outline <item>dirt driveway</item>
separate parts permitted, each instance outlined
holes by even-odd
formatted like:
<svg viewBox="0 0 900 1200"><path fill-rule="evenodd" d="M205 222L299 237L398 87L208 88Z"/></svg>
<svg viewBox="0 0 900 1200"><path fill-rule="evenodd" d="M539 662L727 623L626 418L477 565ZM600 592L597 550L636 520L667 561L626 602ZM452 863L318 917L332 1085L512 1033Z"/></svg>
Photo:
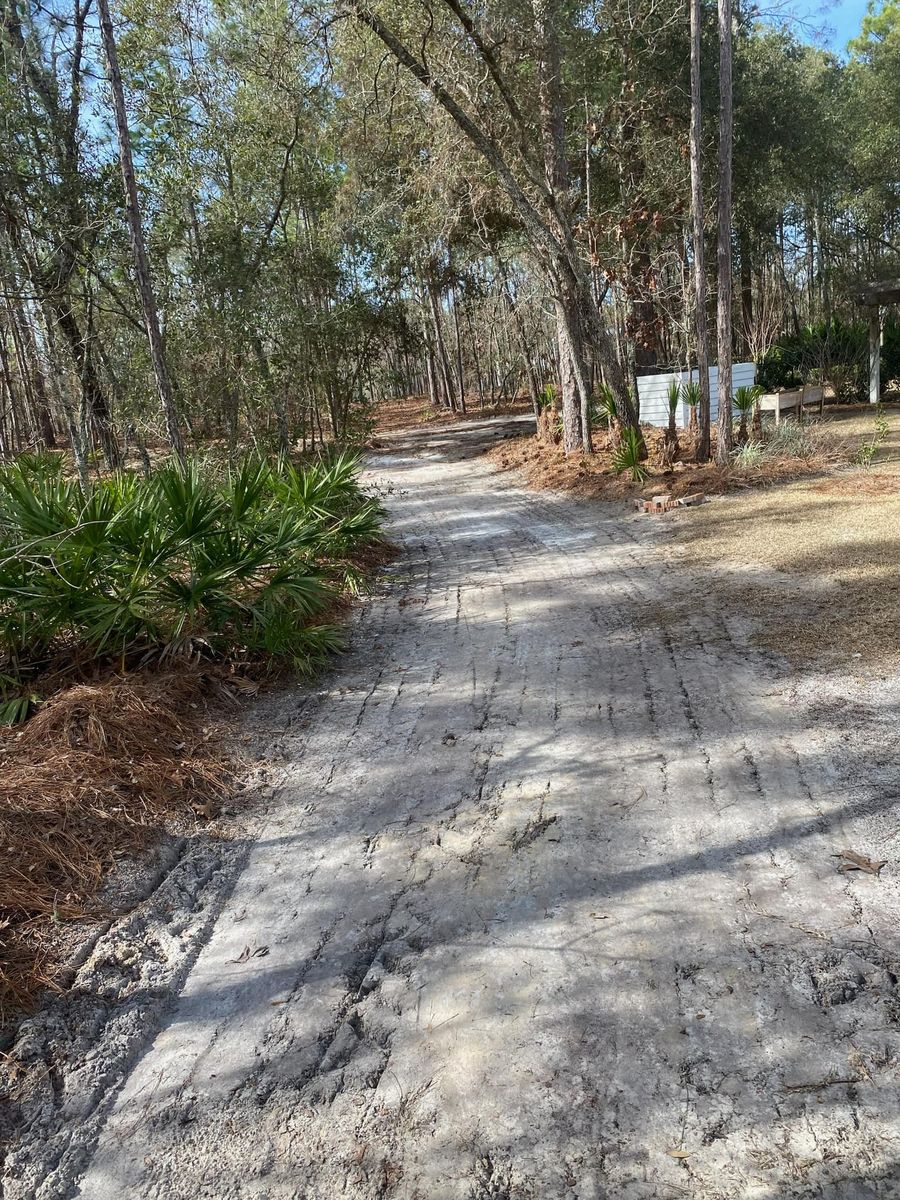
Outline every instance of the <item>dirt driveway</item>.
<svg viewBox="0 0 900 1200"><path fill-rule="evenodd" d="M464 449L485 432L462 427L401 437L374 464L403 553L382 593L360 610L350 655L317 695L284 695L266 711L276 766L267 814L188 955L179 996L138 1007L129 1047L64 1129L31 1150L39 1175L15 1158L6 1195L97 1200L252 1197L256 1200L600 1200L900 1197L900 889L894 860L878 876L837 870L843 849L891 861L898 848L897 770L848 733L845 715L797 692L707 603L677 627L657 619L684 563L667 555L659 524L610 507L526 493ZM63 1108L77 1086L62 1080L55 1092Z"/></svg>

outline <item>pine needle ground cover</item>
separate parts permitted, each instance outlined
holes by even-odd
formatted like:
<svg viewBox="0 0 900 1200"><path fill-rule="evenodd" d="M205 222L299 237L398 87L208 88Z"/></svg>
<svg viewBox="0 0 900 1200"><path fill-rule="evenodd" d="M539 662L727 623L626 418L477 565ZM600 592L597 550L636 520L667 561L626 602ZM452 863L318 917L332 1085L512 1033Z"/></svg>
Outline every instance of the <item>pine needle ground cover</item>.
<svg viewBox="0 0 900 1200"><path fill-rule="evenodd" d="M566 491L582 497L614 501L639 496L647 498L662 491L676 497L698 492L713 495L759 487L765 487L844 466L852 461L858 444L823 425L805 424L795 445L789 442L793 429L776 434L769 430L765 450L755 457L748 456L723 469L713 463L697 464L692 461L694 449L691 435L682 432L681 460L669 466L665 461L665 429L647 426L641 427L648 453L643 479L634 480L632 472L619 469L615 460L616 448L614 440L598 431L594 438L596 454L589 456L578 454L566 456L560 446L532 436L508 439L487 450L488 459L501 470L519 470L530 488Z"/></svg>
<svg viewBox="0 0 900 1200"><path fill-rule="evenodd" d="M97 896L115 861L146 848L163 830L209 820L233 780L222 737L209 738L208 721L248 675L284 668L313 672L342 644L335 618L349 594L361 589L381 556L381 507L359 488L357 459L344 455L304 466L249 458L229 470L201 462L163 467L147 479L125 473L100 480L86 495L54 456L24 457L0 469L0 680L5 725L0 731L0 1021L27 1005L39 988L54 984L60 926L99 913Z"/></svg>

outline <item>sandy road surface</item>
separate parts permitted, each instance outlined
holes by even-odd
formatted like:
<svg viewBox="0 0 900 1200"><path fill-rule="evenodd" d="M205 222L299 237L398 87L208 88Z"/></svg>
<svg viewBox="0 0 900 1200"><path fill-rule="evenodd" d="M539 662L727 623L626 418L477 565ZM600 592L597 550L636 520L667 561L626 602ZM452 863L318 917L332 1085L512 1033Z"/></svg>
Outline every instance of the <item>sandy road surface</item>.
<svg viewBox="0 0 900 1200"><path fill-rule="evenodd" d="M708 605L674 634L658 621L674 571L659 522L522 491L461 451L475 431L411 434L375 463L374 477L388 485L392 532L405 548L387 588L360 612L351 653L317 696L282 696L270 713L278 775L265 820L201 933L177 999L134 1033L123 1087L112 1072L76 1121L97 1131L69 1146L30 1194L96 1200L253 1197L257 1200L553 1200L900 1196L900 1011L897 866L890 862L880 878L838 872L834 852L848 848L890 860L897 828L897 773L828 714L794 698ZM20 1158L8 1195L29 1194Z"/></svg>

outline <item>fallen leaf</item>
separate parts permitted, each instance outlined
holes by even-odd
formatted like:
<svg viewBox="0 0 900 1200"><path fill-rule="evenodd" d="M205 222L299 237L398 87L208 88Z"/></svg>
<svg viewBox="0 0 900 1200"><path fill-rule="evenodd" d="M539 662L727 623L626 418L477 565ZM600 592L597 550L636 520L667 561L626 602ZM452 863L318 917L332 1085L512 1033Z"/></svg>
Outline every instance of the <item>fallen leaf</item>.
<svg viewBox="0 0 900 1200"><path fill-rule="evenodd" d="M269 952L269 947L265 945L252 948L246 944L238 958L229 961L235 963L243 963L248 961L253 958L265 957Z"/></svg>
<svg viewBox="0 0 900 1200"><path fill-rule="evenodd" d="M835 856L843 860L838 868L839 873L848 873L854 871L860 871L878 877L882 868L886 865L888 860L873 860L864 855L851 851L844 851Z"/></svg>
<svg viewBox="0 0 900 1200"><path fill-rule="evenodd" d="M682 1149L674 1148L666 1151L666 1155L680 1160L689 1158L693 1152Z"/></svg>

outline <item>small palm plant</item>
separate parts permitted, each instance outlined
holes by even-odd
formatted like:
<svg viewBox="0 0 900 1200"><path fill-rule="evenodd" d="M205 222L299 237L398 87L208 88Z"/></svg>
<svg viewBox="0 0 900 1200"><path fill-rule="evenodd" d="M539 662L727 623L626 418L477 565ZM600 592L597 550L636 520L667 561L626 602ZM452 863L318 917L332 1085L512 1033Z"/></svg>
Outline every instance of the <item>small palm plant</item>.
<svg viewBox="0 0 900 1200"><path fill-rule="evenodd" d="M606 384L601 384L597 388L592 409L592 418L598 425L602 424L608 429L612 429L618 420L618 414L612 389Z"/></svg>
<svg viewBox="0 0 900 1200"><path fill-rule="evenodd" d="M605 429L608 435L607 447L614 451L620 443L619 430L619 419L613 392L609 385L602 383L596 389L591 406L591 418L592 426Z"/></svg>
<svg viewBox="0 0 900 1200"><path fill-rule="evenodd" d="M669 468L678 457L679 453L679 445L676 424L676 418L682 391L679 381L674 379L668 384L667 395L668 423L663 448L663 465Z"/></svg>
<svg viewBox="0 0 900 1200"><path fill-rule="evenodd" d="M649 476L649 472L643 464L644 450L643 439L639 431L632 428L628 428L623 431L620 444L612 456L612 465L617 475L630 472L632 482L643 483Z"/></svg>
<svg viewBox="0 0 900 1200"><path fill-rule="evenodd" d="M740 418L739 428L737 441L739 446L745 446L748 440L748 428L747 424L749 416L754 412L759 399L762 394L762 390L758 385L738 387L733 398L733 405Z"/></svg>
<svg viewBox="0 0 900 1200"><path fill-rule="evenodd" d="M698 425L697 411L701 398L701 389L699 381L692 380L684 384L681 391L681 397L690 410L689 427L692 432L696 432Z"/></svg>

